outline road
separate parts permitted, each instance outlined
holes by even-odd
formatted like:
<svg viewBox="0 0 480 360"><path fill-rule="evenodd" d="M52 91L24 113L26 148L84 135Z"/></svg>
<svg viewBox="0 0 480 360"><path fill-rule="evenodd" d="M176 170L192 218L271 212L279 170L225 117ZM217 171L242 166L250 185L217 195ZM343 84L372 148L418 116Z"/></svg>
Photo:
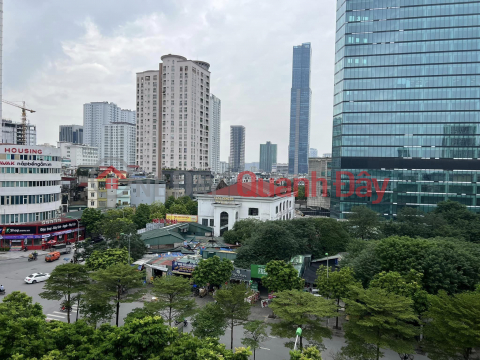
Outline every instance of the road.
<svg viewBox="0 0 480 360"><path fill-rule="evenodd" d="M51 273L54 268L58 265L64 263L63 256L60 260L50 263L44 262L44 256L40 256L37 261L28 262L26 258L0 261L0 284L3 284L8 294L14 291L20 291L25 293L33 298L33 302L38 302L42 307L47 318L65 322L67 321L67 314L60 311L60 301L42 299L38 294L43 291L44 283L31 284L27 284L23 281L26 276L36 272L44 273L45 272ZM283 345L288 339L269 337L261 346L256 355L257 359L266 360L274 360L289 359L289 350ZM345 343L343 337L333 336L332 339L325 339L324 344L327 348L322 354L323 360L332 359L332 354L338 352ZM123 325L123 320L130 311L137 307L143 307L143 303L139 302L132 303L122 303L120 306L120 314L119 319L120 325ZM234 347L242 347L241 340L244 336L244 329L240 326L234 328ZM230 328L226 332L219 340L229 348L230 346ZM398 354L391 351L385 351L384 359L393 360L398 360ZM427 356L415 355L415 360L428 360ZM192 331L190 321L183 331L188 332ZM76 313L71 313L71 320L75 321ZM261 319L258 315L255 319ZM113 326L115 319L112 319Z"/></svg>

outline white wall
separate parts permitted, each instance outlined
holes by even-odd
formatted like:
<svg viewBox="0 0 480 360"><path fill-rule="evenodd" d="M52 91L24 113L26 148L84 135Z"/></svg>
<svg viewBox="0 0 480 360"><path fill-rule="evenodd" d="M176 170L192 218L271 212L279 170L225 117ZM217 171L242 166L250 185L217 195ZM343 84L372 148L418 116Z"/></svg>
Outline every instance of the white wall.
<svg viewBox="0 0 480 360"><path fill-rule="evenodd" d="M131 205L137 206L142 203L145 204L150 204L156 201L163 203L165 203L166 199L166 186L164 183L150 184L142 184L139 180L139 183L132 182L130 185L130 201Z"/></svg>

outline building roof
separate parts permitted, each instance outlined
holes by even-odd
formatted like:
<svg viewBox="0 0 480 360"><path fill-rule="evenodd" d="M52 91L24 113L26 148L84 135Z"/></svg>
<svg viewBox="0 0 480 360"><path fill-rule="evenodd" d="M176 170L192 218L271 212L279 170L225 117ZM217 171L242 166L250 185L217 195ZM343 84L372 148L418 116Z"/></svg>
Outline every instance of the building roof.
<svg viewBox="0 0 480 360"><path fill-rule="evenodd" d="M253 197L274 197L280 194L285 194L287 190L283 187L276 185L267 181L254 181L256 182L237 183L211 192L206 195L225 196L230 196Z"/></svg>
<svg viewBox="0 0 480 360"><path fill-rule="evenodd" d="M164 228L160 228L162 229L156 229L148 231L145 232L141 234L141 239L144 241L152 240L158 238L160 241L160 238L164 237L168 237L166 244L170 244L171 242L172 237L178 239L178 242L182 242L185 240L183 236L181 236L178 232L169 230Z"/></svg>

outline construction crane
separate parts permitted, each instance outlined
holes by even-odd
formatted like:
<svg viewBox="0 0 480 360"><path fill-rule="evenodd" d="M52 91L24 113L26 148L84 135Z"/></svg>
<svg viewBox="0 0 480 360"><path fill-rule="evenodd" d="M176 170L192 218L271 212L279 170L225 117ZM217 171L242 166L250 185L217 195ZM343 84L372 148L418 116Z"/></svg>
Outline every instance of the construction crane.
<svg viewBox="0 0 480 360"><path fill-rule="evenodd" d="M2 99L2 102L16 107L21 109L22 111L22 123L21 128L20 137L17 136L17 143L20 145L27 145L26 137L27 127L27 123L26 112L28 111L31 113L37 112L36 111L29 109L28 110L25 106L25 101L22 101L23 105L23 106L17 104L13 102L5 100Z"/></svg>

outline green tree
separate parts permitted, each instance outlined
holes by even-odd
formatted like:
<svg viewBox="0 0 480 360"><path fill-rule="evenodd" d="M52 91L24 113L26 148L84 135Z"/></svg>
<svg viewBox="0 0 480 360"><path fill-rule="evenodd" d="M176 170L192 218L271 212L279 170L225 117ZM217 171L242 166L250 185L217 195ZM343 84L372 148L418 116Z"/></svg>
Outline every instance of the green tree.
<svg viewBox="0 0 480 360"><path fill-rule="evenodd" d="M233 349L233 341L234 327L242 324L246 322L250 313L250 304L245 301L247 294L247 287L243 284L239 284L237 285L229 285L216 291L215 300L222 311L230 326L231 334L231 349Z"/></svg>
<svg viewBox="0 0 480 360"><path fill-rule="evenodd" d="M154 219L164 219L166 215L167 211L167 209L165 205L159 202L155 202L150 205L150 222Z"/></svg>
<svg viewBox="0 0 480 360"><path fill-rule="evenodd" d="M114 298L114 301L112 307L116 308L116 325L118 326L120 303L125 302L132 302L141 297L143 292L138 289L143 286L142 277L142 273L129 265L121 264L117 264L107 267L109 268L98 270L91 275L92 278L104 292Z"/></svg>
<svg viewBox="0 0 480 360"><path fill-rule="evenodd" d="M403 276L397 272L382 272L376 275L370 283L370 288L381 288L391 293L407 297L413 300L414 306L414 310L417 315L420 315L427 310L428 296L427 292L422 289L422 282L423 274L412 269L406 276Z"/></svg>
<svg viewBox="0 0 480 360"><path fill-rule="evenodd" d="M96 224L102 221L103 217L103 215L99 209L89 208L87 208L82 212L81 223L85 228L88 235L92 234L95 228Z"/></svg>
<svg viewBox="0 0 480 360"><path fill-rule="evenodd" d="M335 316L336 312L336 307L332 300L328 300L321 297L317 297L310 293L298 290L288 290L276 293L276 296L270 305L271 310L282 320L278 323L272 324L272 335L287 338L295 338L295 333L297 328L301 328L302 332L299 343L300 350L303 348L303 337L311 342L321 344L324 337L331 338L331 330L321 325L323 323L322 319ZM284 345L293 349L293 342L289 342Z"/></svg>
<svg viewBox="0 0 480 360"><path fill-rule="evenodd" d="M143 257L147 250L145 243L141 238L141 236L135 232L132 234L128 234L122 233L118 241L111 242L110 244L113 248L126 249L130 249L130 261L133 262Z"/></svg>
<svg viewBox="0 0 480 360"><path fill-rule="evenodd" d="M14 291L3 298L3 302L0 305L0 359L8 359L15 354L23 355L27 358L40 358L48 348L48 344L45 341L46 334L45 325L45 315L43 314L42 307L37 303L33 304L32 298L18 291Z"/></svg>
<svg viewBox="0 0 480 360"><path fill-rule="evenodd" d="M174 203L175 205L176 200L174 196L169 196L171 197L168 197L165 203L165 206L168 210Z"/></svg>
<svg viewBox="0 0 480 360"><path fill-rule="evenodd" d="M107 210L104 214L104 219L108 221L111 220L121 219L125 219L132 220L134 213L134 208L130 207L123 207L125 208L111 209Z"/></svg>
<svg viewBox="0 0 480 360"><path fill-rule="evenodd" d="M206 259L202 259L198 264L192 273L192 277L196 285L205 286L206 284L210 284L210 286L219 286L225 284L230 278L234 267L231 261L227 259L221 259L217 256Z"/></svg>
<svg viewBox="0 0 480 360"><path fill-rule="evenodd" d="M50 300L60 300L65 297L63 304L67 310L67 320L70 324L70 315L72 308L72 306L77 300L78 295L85 290L89 283L89 278L85 266L79 264L68 263L56 266L44 285L44 291L39 294L42 298Z"/></svg>
<svg viewBox="0 0 480 360"><path fill-rule="evenodd" d="M192 320L193 334L198 337L203 338L218 338L225 333L225 331L228 325L227 321L221 308L215 303L210 302L203 307L193 316Z"/></svg>
<svg viewBox="0 0 480 360"><path fill-rule="evenodd" d="M144 306L144 307L140 308L136 308L127 314L128 315L124 318L124 322L127 323L137 319L143 319L147 317L153 317L158 316L157 311L151 309Z"/></svg>
<svg viewBox="0 0 480 360"><path fill-rule="evenodd" d="M98 226L99 232L108 241L109 245L113 243L119 239L121 233L130 234L136 234L136 227L135 223L131 220L126 218L119 218L111 220L105 220L101 222Z"/></svg>
<svg viewBox="0 0 480 360"><path fill-rule="evenodd" d="M128 264L128 253L127 249L116 249L112 248L101 251L95 250L86 260L85 265L88 270L95 271L101 269L105 269L113 265L120 264Z"/></svg>
<svg viewBox="0 0 480 360"><path fill-rule="evenodd" d="M310 347L305 348L301 351L297 350L298 351L290 351L290 360L322 360L321 354L319 350L315 347L314 346L310 346Z"/></svg>
<svg viewBox="0 0 480 360"><path fill-rule="evenodd" d="M223 235L225 242L229 244L237 244L235 243L243 244L247 240L251 238L257 227L257 225L261 223L260 220L254 219L248 219L242 220L236 222L231 230L226 231Z"/></svg>
<svg viewBox="0 0 480 360"><path fill-rule="evenodd" d="M137 229L142 229L146 227L146 225L150 220L150 216L151 214L149 205L144 204L140 204L136 209L135 213L133 217L133 221L135 224Z"/></svg>
<svg viewBox="0 0 480 360"><path fill-rule="evenodd" d="M175 214L189 214L189 212L187 208L184 204L174 203L168 209L168 213Z"/></svg>
<svg viewBox="0 0 480 360"><path fill-rule="evenodd" d="M251 264L265 265L272 260L280 260L289 261L291 257L300 253L301 249L301 245L298 241L286 227L288 222L276 221L268 221L260 224L251 238L245 242L243 246L237 250L237 256L235 260L235 266L242 268L249 268Z"/></svg>
<svg viewBox="0 0 480 360"><path fill-rule="evenodd" d="M190 280L182 277L171 275L173 276L160 277L156 278L153 285L152 293L158 300L154 302L145 303L145 308L159 313L167 321L170 327L175 319L179 319L192 315L195 311L195 301L191 298L192 294Z"/></svg>
<svg viewBox="0 0 480 360"><path fill-rule="evenodd" d="M359 282L355 279L353 269L346 267L340 269L336 271L331 267L327 273L327 266L320 266L317 271L317 277L316 282L320 295L332 298L336 300L337 304L336 328L339 329L339 324L338 326L339 318L338 314L340 301L345 299L350 295L352 286L361 286Z"/></svg>
<svg viewBox="0 0 480 360"><path fill-rule="evenodd" d="M427 341L427 347L428 357L435 360L440 359L463 359L468 360L473 357L473 350L480 347L480 338L478 334L480 333L480 294L475 292L465 292L452 296L448 296L446 292L441 291L435 296L429 296L430 304L429 311L424 315L428 320L425 326L425 334Z"/></svg>
<svg viewBox="0 0 480 360"><path fill-rule="evenodd" d="M262 278L262 284L271 292L275 292L287 290L291 290L295 289L299 290L303 289L304 285L304 280L298 276L298 271L294 268L292 264L286 262L281 260L272 260L266 265L265 270L268 275Z"/></svg>
<svg viewBox="0 0 480 360"><path fill-rule="evenodd" d="M345 337L348 345L342 349L344 353L350 356L358 356L366 351L367 347L370 345L374 347L376 360L383 356L380 350L382 348L390 349L398 353L406 354L410 354L414 353L413 341L418 329L413 325L419 321L413 310L413 301L406 297L390 293L383 289L377 288L365 289L357 288L355 297L346 300L346 310L349 317L349 321L345 326Z"/></svg>
<svg viewBox="0 0 480 360"><path fill-rule="evenodd" d="M196 201L189 201L186 205L187 210L189 215L198 215L198 202Z"/></svg>
<svg viewBox="0 0 480 360"><path fill-rule="evenodd" d="M313 258L318 258L323 257L325 253L333 254L337 254L340 252L345 252L348 244L350 240L350 236L341 222L335 220L330 218L306 218L297 220L306 220L312 223L314 228L314 233L310 235L306 238L306 246L305 253L311 253ZM293 223L297 222L296 218Z"/></svg>
<svg viewBox="0 0 480 360"><path fill-rule="evenodd" d="M379 238L381 236L380 232L381 226L381 218L378 213L370 209L365 206L355 206L351 208L351 212L348 216L348 220L347 225L350 232L354 237L359 238L363 240Z"/></svg>
<svg viewBox="0 0 480 360"><path fill-rule="evenodd" d="M267 324L264 322L259 320L256 320L245 323L244 328L245 329L244 334L245 338L242 338L242 344L248 347L253 350L253 359L255 360L256 354L256 349L260 348L260 347L265 340L267 340L267 334L266 330Z"/></svg>
<svg viewBox="0 0 480 360"><path fill-rule="evenodd" d="M79 308L82 315L82 319L95 329L99 323L108 323L111 321L112 317L115 312L115 308L111 304L112 298L115 294L109 291L105 291L105 288L99 284L93 283L87 287L80 300Z"/></svg>

